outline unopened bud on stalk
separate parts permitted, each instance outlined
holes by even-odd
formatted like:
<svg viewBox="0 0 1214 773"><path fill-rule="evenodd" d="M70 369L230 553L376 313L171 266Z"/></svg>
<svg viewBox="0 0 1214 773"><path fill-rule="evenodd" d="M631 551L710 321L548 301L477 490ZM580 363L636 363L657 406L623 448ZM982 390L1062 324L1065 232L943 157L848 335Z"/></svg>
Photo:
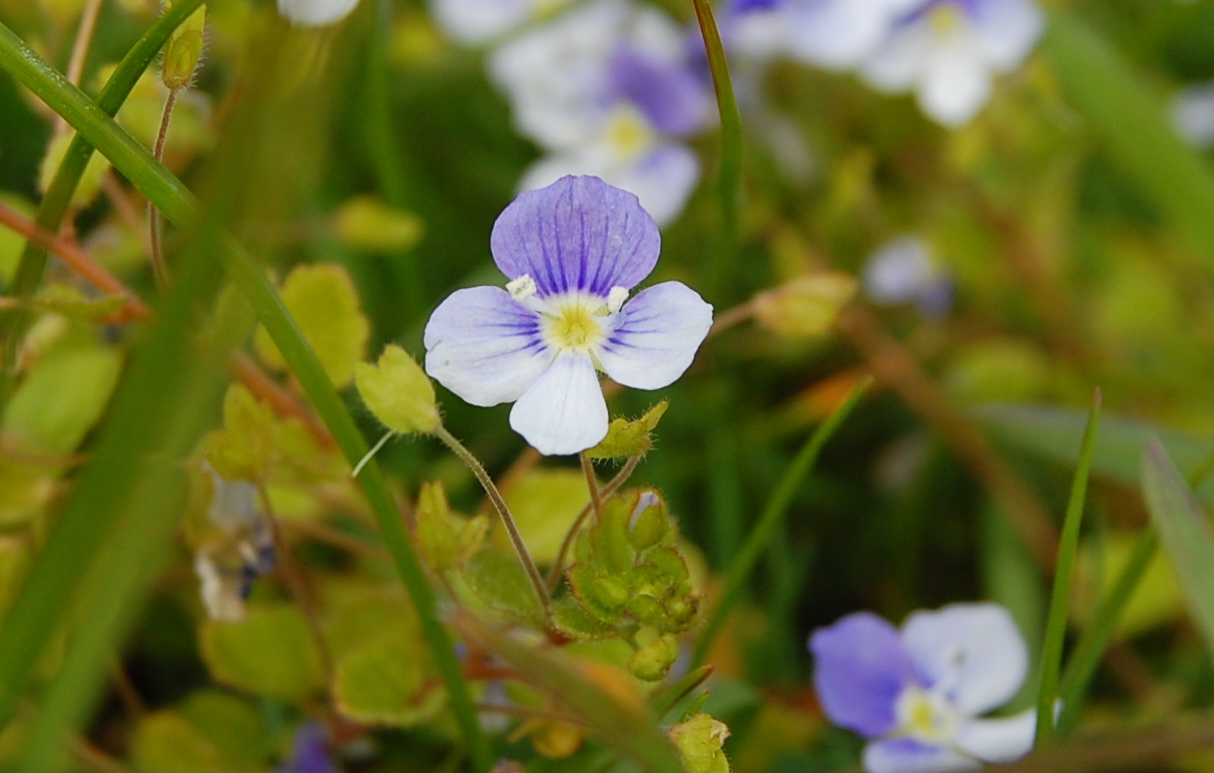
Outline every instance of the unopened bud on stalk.
<svg viewBox="0 0 1214 773"><path fill-rule="evenodd" d="M204 31L206 19L206 6L201 6L173 32L164 50L162 77L164 85L171 90L186 88L192 83L194 73L202 56L205 45Z"/></svg>

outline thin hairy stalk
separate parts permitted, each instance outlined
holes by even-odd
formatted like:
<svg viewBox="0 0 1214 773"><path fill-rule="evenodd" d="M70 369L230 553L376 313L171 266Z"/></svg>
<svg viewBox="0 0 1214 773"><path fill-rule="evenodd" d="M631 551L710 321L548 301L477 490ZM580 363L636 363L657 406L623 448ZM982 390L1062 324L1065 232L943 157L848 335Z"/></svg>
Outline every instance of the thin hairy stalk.
<svg viewBox="0 0 1214 773"><path fill-rule="evenodd" d="M551 626L551 597L534 561L527 548L505 501L492 479L476 457L441 424L435 429L435 435L465 464L481 484L498 515L507 533L532 586L547 623Z"/></svg>
<svg viewBox="0 0 1214 773"><path fill-rule="evenodd" d="M150 200L147 207L148 213L150 252L151 263L157 284L162 288L168 285L169 277L167 265L163 254L161 217L158 209ZM178 89L170 89L167 97L153 150L153 156L158 163L162 163L171 119L178 95Z"/></svg>
<svg viewBox="0 0 1214 773"><path fill-rule="evenodd" d="M1057 552L1058 535L1048 512L1031 489L964 415L951 406L913 356L900 342L886 331L878 319L865 307L856 303L840 317L839 328L866 360L876 377L895 391L925 421L935 429L961 462L1005 511L1012 526L1038 564L1047 572L1052 572Z"/></svg>
<svg viewBox="0 0 1214 773"><path fill-rule="evenodd" d="M595 516L596 522L601 519L602 513L602 504L603 498L601 493L597 476L594 470L592 460L582 451L579 455L581 468L586 481L590 499L590 503Z"/></svg>
<svg viewBox="0 0 1214 773"><path fill-rule="evenodd" d="M595 512L592 504L588 504L583 508L565 536L549 572L547 580L547 586L550 592L554 591L560 580L562 573L565 559L578 533L591 513ZM619 473L600 490L601 498L608 498L629 479L641 461L642 457L638 455L629 458Z"/></svg>

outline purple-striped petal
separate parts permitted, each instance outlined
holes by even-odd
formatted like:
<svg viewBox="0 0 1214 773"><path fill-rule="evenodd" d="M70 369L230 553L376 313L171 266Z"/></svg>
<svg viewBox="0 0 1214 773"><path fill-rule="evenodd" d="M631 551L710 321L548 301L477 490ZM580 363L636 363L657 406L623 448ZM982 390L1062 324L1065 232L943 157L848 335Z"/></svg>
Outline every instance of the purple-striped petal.
<svg viewBox="0 0 1214 773"><path fill-rule="evenodd" d="M916 673L924 687L944 695L962 715L976 716L1009 701L1024 681L1028 668L1027 648L1009 612L997 603L952 604L935 611L919 611L910 616L902 626L902 640L913 661Z"/></svg>
<svg viewBox="0 0 1214 773"><path fill-rule="evenodd" d="M675 381L690 365L696 352L712 325L712 306L704 301L696 292L679 282L665 282L644 290L626 304L620 312L618 326L597 353L600 364L609 377L626 386L642 389L658 389Z"/></svg>
<svg viewBox="0 0 1214 773"><path fill-rule="evenodd" d="M493 287L477 287L457 291L443 301L431 316L424 333L426 372L465 401L478 406L490 406L518 399L549 366L554 355L543 343L540 331L540 317L514 301L504 289Z"/></svg>
<svg viewBox="0 0 1214 773"><path fill-rule="evenodd" d="M863 766L866 773L965 773L982 769L981 763L945 747L924 743L908 737L872 741L864 749Z"/></svg>
<svg viewBox="0 0 1214 773"><path fill-rule="evenodd" d="M530 445L544 455L561 455L578 453L599 443L606 435L608 427L608 411L593 363L587 355L575 352L566 352L558 355L546 372L528 389L516 403L510 414L510 426L525 438Z"/></svg>
<svg viewBox="0 0 1214 773"><path fill-rule="evenodd" d="M491 249L497 266L512 280L526 274L535 280L541 297L568 292L580 292L606 298L614 285L631 289L652 271L661 248L658 227L633 194L611 187L596 177L565 177L544 189L522 193L500 215L491 234Z"/></svg>
<svg viewBox="0 0 1214 773"><path fill-rule="evenodd" d="M836 724L853 730L869 738L874 738L894 730L898 723L897 701L904 688L914 682L913 667L896 629L884 619L865 611L846 616L831 626L814 631L808 644L815 658L814 681L818 697L827 716Z"/></svg>

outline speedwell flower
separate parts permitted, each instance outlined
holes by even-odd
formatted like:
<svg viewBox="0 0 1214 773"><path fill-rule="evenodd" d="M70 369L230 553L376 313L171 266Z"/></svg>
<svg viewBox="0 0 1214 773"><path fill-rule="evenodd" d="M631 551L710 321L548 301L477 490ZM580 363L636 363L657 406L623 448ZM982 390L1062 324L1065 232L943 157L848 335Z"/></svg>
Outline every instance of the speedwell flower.
<svg viewBox="0 0 1214 773"><path fill-rule="evenodd" d="M680 140L701 131L712 116L709 91L689 54L683 31L661 11L625 0L596 0L515 38L496 51L488 62L492 77L509 97L519 131L534 140L547 154L525 172L519 188L532 191L569 174L594 175L637 195L654 220L664 224L679 214L700 176L699 157Z"/></svg>
<svg viewBox="0 0 1214 773"><path fill-rule="evenodd" d="M922 110L938 122L947 126L959 126L969 121L987 101L995 74L1012 70L1019 65L1035 45L1044 25L1043 14L1032 0L927 0L897 23L883 44L863 65L861 73L875 87L892 92L915 91Z"/></svg>
<svg viewBox="0 0 1214 773"><path fill-rule="evenodd" d="M504 288L480 287L458 290L440 304L425 328L426 372L461 398L480 407L515 401L509 424L542 454L573 454L596 445L607 434L609 413L595 371L601 371L625 386L653 390L669 385L689 367L712 322L712 308L697 293L679 282L665 282L647 288L629 300L630 293L655 267L661 243L657 226L635 196L592 177L564 177L545 189L523 193L500 214L490 237L494 261L509 280Z"/></svg>
<svg viewBox="0 0 1214 773"><path fill-rule="evenodd" d="M1005 719L977 719L980 715L1010 700L1024 680L1028 663L1027 649L1008 611L997 604L953 604L937 610L912 613L900 630L878 616L865 612L848 615L831 626L813 632L809 643L816 660L813 680L824 711L831 720L870 739L864 751L864 768L871 773L948 773L979 770L984 762L1005 763L1019 759L1033 747L1036 711L1030 710Z"/></svg>

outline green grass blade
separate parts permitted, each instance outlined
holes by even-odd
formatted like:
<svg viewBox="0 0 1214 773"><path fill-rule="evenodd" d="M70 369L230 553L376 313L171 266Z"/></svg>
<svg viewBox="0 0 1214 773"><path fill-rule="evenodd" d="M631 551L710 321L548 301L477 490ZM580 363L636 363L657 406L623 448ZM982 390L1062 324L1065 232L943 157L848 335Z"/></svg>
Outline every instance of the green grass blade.
<svg viewBox="0 0 1214 773"><path fill-rule="evenodd" d="M1160 536L1161 541L1171 560L1193 618L1210 654L1214 657L1214 540L1205 514L1183 478L1159 443L1153 440L1147 447L1143 459L1143 491L1148 510Z"/></svg>
<svg viewBox="0 0 1214 773"><path fill-rule="evenodd" d="M1189 235L1201 253L1214 262L1214 174L1203 157L1183 142L1172 127L1160 101L1127 62L1105 42L1068 13L1056 9L1052 12L1042 47L1075 106L1105 142L1114 158L1136 181L1164 215Z"/></svg>
<svg viewBox="0 0 1214 773"><path fill-rule="evenodd" d="M116 114L144 72L155 58L171 34L205 0L182 0L171 6L126 54L98 95L97 106L111 117ZM35 220L38 226L50 233L57 233L93 152L93 148L79 133L72 141L39 206ZM35 317L28 309L20 308L0 312L0 404L6 403L15 381L16 363L21 341ZM14 274L9 294L15 298L26 299L31 298L41 284L47 261L48 250L30 240L23 250Z"/></svg>
<svg viewBox="0 0 1214 773"><path fill-rule="evenodd" d="M1139 538L1130 556L1109 592L1098 604L1089 623L1081 634L1062 675L1059 695L1062 706L1055 730L1057 737L1066 737L1077 725L1086 691L1116 630L1117 624L1132 595L1148 568L1158 546L1158 534L1150 529Z"/></svg>
<svg viewBox="0 0 1214 773"><path fill-rule="evenodd" d="M868 389L872 380L867 380L852 389L845 399L814 432L796 456L767 502L758 522L735 558L720 597L697 643L693 659L693 668L703 663L713 640L739 598L743 587L763 551L776 535L798 486L813 467L823 447L855 407Z"/></svg>
<svg viewBox="0 0 1214 773"><path fill-rule="evenodd" d="M718 174L718 190L721 214L721 237L714 250L709 285L715 297L726 287L728 262L732 260L737 236L738 211L743 167L743 136L741 119L723 46L708 0L692 0L707 53L708 61L713 80L721 125L721 150Z"/></svg>
<svg viewBox="0 0 1214 773"><path fill-rule="evenodd" d="M85 720L124 632L163 561L177 523L173 515L182 500L187 473L179 461L188 457L212 417L226 379L221 358L198 356L191 343L199 302L215 292L219 272L202 249L177 274L171 296L121 382L95 453L36 566L0 636L0 671L29 682L30 668L48 634L54 634L65 610L73 615L73 628L63 666L40 700L20 769L38 773L63 767L67 736ZM17 685L5 680L4 706L11 706ZM16 652L24 662L11 671Z"/></svg>
<svg viewBox="0 0 1214 773"><path fill-rule="evenodd" d="M112 162L169 220L186 229L198 218L199 206L192 194L109 116L28 47L4 25L0 23L0 65L60 115ZM352 466L366 454L366 444L327 375L259 265L229 236L218 237L216 254L235 285L244 293ZM372 461L358 477L404 585L412 597L433 656L451 696L452 707L478 770L488 770L492 765L488 745L477 722L473 704L449 636L437 619L434 595L405 531L396 507L378 466ZM0 656L0 673L7 662ZM5 694L0 692L1 709Z"/></svg>
<svg viewBox="0 0 1214 773"><path fill-rule="evenodd" d="M1055 567L1053 589L1042 650L1042 673L1037 705L1035 747L1041 747L1048 743L1052 735L1064 639L1066 632L1075 556L1077 551L1096 434L1099 423L1101 397L1098 389L1085 432L1060 539L1058 557Z"/></svg>
<svg viewBox="0 0 1214 773"><path fill-rule="evenodd" d="M1126 418L1106 415L1101 418L1101 440L1093 452L1092 464L1095 474L1135 487L1139 480L1142 449L1151 437L1157 437L1180 468L1190 474L1207 465L1212 446L1209 439ZM1084 412L1071 409L1030 405L986 406L974 412L975 419L999 441L1069 468L1074 462L1074 448L1080 443L1086 419ZM1208 504L1214 504L1214 478L1194 486L1200 499Z"/></svg>

